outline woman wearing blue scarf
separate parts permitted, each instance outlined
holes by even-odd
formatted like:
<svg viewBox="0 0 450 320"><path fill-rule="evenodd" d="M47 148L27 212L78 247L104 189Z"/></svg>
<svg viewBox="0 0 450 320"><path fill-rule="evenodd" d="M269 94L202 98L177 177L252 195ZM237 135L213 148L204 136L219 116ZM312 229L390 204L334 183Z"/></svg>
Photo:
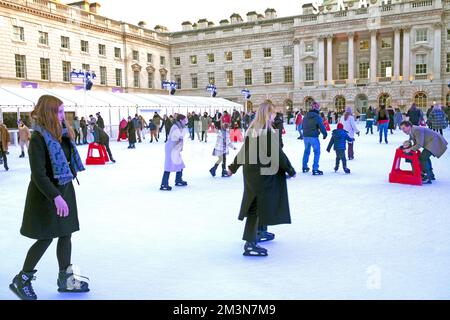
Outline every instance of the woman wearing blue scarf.
<svg viewBox="0 0 450 320"><path fill-rule="evenodd" d="M79 230L75 190L71 181L76 178L77 172L85 170L83 166L74 142L74 133L71 127L65 125L64 108L63 102L54 96L44 95L39 100L34 110L31 114L34 125L29 147L29 157L31 172L31 179L28 189L20 234L37 241L29 250L24 263L22 271L15 276L9 288L23 300L36 300L37 297L30 282L35 279L35 268L54 238L58 238L57 253L59 272L57 283L59 292L89 292L88 283L80 280L79 276L74 273L74 269L71 264L71 234Z"/></svg>

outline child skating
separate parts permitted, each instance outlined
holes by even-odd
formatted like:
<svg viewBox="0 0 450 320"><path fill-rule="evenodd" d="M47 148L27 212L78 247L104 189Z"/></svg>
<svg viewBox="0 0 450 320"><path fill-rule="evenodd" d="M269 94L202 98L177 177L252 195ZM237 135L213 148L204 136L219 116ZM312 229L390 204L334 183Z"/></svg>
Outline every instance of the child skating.
<svg viewBox="0 0 450 320"><path fill-rule="evenodd" d="M236 150L236 147L232 143L230 137L230 133L228 129L229 127L228 123L223 123L221 128L217 133L217 138L215 147L213 151L213 156L217 156L218 160L213 167L209 170L212 176L215 177L218 166L222 163L222 177L229 177L226 167L226 157L229 153L229 148Z"/></svg>
<svg viewBox="0 0 450 320"><path fill-rule="evenodd" d="M342 123L337 124L337 129L333 130L331 139L328 145L327 150L329 153L334 144L334 149L336 153L336 164L334 169L336 173L339 168L340 161L342 161L343 169L345 173L350 174L350 169L347 168L347 162L345 154L346 148L346 142L352 142L355 140L352 138L350 138Z"/></svg>

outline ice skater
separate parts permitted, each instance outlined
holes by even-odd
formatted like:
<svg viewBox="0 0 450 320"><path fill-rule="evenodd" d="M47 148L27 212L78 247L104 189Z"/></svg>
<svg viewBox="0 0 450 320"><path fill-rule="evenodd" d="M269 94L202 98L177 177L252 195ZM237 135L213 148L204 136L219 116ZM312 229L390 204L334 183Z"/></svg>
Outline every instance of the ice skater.
<svg viewBox="0 0 450 320"><path fill-rule="evenodd" d="M79 225L75 192L72 182L76 177L77 173L84 170L82 162L76 148L74 134L70 126L65 126L64 109L63 102L54 96L44 95L39 99L35 108L31 115L34 121L33 131L30 142L29 158L31 171L31 179L28 189L20 234L26 237L37 240L29 250L22 269L13 279L10 288L18 297L24 300L36 300L37 298L31 282L35 279L36 272L35 268L54 238L58 238L57 253L59 272L57 281L58 291L63 292L89 292L89 285L74 273L74 269L71 263L71 253L72 249L71 238L72 233L79 231Z"/></svg>
<svg viewBox="0 0 450 320"><path fill-rule="evenodd" d="M136 137L136 129L133 121L130 115L128 118L127 127L126 127L128 135L128 140L129 144L128 149L135 149Z"/></svg>
<svg viewBox="0 0 450 320"><path fill-rule="evenodd" d="M425 127L412 125L412 123L408 121L403 121L400 126L401 130L406 134L409 135L412 142L412 147L403 149L404 152L408 154L411 151L417 151L422 148L419 158L423 175L422 176L423 183L427 184L431 184L435 177L432 166L431 160L431 156L439 158L446 152L448 143L442 135L430 129Z"/></svg>
<svg viewBox="0 0 450 320"><path fill-rule="evenodd" d="M266 225L291 224L286 178L286 173L293 178L297 174L279 144L278 131L273 129L272 125L276 115L273 105L268 102L261 104L256 113L255 120L251 123L246 135L244 145L229 167L229 175L235 174L239 168L243 165L244 187L244 192L239 217L240 221L246 219L243 239L245 243L243 256L268 256L267 250L256 243L260 241L274 240L275 235L267 232ZM250 154L251 151L255 153L259 146L259 154ZM265 139L268 143L262 143L261 139ZM266 163L269 156L270 164Z"/></svg>
<svg viewBox="0 0 450 320"><path fill-rule="evenodd" d="M340 121L343 125L344 130L348 133L349 137L353 140L348 142L348 159L353 161L354 157L354 140L355 134L360 135L360 132L357 127L355 121L351 107L347 107L345 112L343 116L341 117Z"/></svg>
<svg viewBox="0 0 450 320"><path fill-rule="evenodd" d="M350 171L347 166L347 162L345 154L347 140L350 143L355 140L349 136L347 131L344 129L344 125L338 122L337 129L333 130L331 139L326 150L330 152L333 146L336 153L336 162L334 170L337 172L339 168L340 161L342 161L343 169L345 173L350 174Z"/></svg>
<svg viewBox="0 0 450 320"><path fill-rule="evenodd" d="M7 156L8 148L10 140L10 135L6 126L2 123L0 123L0 164L3 164L5 170L7 171L9 170Z"/></svg>
<svg viewBox="0 0 450 320"><path fill-rule="evenodd" d="M110 161L114 163L116 162L113 158L112 153L109 146L109 142L110 138L104 130L104 129L99 126L98 124L94 124L93 129L95 133L94 138L95 136L95 140L94 142L104 146L108 154Z"/></svg>
<svg viewBox="0 0 450 320"><path fill-rule="evenodd" d="M22 120L19 120L18 131L19 129L19 144L21 148L21 156L20 154L19 158L24 158L25 156L25 146L27 147L27 151L29 147L29 143L31 136L29 128L26 126Z"/></svg>
<svg viewBox="0 0 450 320"><path fill-rule="evenodd" d="M185 135L187 134L186 129L186 125L188 124L188 120L185 115L178 114L176 117L175 122L171 128L168 139L165 145L165 159L164 172L161 185L160 190L165 191L171 191L172 187L169 186L169 182L170 172L176 172L175 186L187 186L187 182L182 180L183 169L186 167L181 156L181 152L183 151L184 139Z"/></svg>
<svg viewBox="0 0 450 320"><path fill-rule="evenodd" d="M215 164L209 171L214 178L218 167L222 162L222 177L229 177L226 165L226 157L229 153L229 148L236 150L236 148L231 141L230 137L230 133L228 129L229 125L225 122L217 133L217 138L215 147L213 151L212 155L218 157L218 161Z"/></svg>

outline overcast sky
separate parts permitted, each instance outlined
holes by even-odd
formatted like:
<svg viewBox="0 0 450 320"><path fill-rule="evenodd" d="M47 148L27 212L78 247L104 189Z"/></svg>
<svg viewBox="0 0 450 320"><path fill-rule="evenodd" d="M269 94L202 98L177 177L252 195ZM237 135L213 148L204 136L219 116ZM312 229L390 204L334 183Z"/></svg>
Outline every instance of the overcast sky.
<svg viewBox="0 0 450 320"><path fill-rule="evenodd" d="M274 8L277 12L278 17L292 16L301 14L301 5L311 1L305 0L214 0L209 1L203 0L166 0L162 1L154 0L98 0L101 5L100 14L116 20L137 24L139 21L143 20L147 22L148 28L153 29L155 25L159 24L168 27L170 31L181 31L181 22L186 21L196 22L200 19L204 18L214 22L217 26L220 20L227 19L235 12L240 14L245 21L246 13L252 11L263 14L267 8Z"/></svg>

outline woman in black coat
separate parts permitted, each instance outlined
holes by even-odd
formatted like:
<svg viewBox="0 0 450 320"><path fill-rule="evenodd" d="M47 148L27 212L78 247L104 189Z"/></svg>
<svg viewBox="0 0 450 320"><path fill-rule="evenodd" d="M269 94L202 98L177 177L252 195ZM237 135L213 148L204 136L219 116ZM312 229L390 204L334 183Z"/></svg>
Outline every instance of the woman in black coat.
<svg viewBox="0 0 450 320"><path fill-rule="evenodd" d="M99 126L95 123L93 127L95 140L94 142L104 146L108 154L110 161L114 163L116 162L113 158L112 153L109 146L109 142L110 138L104 130L104 129Z"/></svg>
<svg viewBox="0 0 450 320"><path fill-rule="evenodd" d="M129 144L128 149L133 149L135 148L136 138L136 130L133 123L132 119L129 115L128 119L127 130L128 134L128 138Z"/></svg>
<svg viewBox="0 0 450 320"><path fill-rule="evenodd" d="M395 129L394 120L395 111L394 110L392 107L393 106L389 106L387 110L388 111L389 121L388 129L389 129L391 134L393 134L393 130Z"/></svg>
<svg viewBox="0 0 450 320"><path fill-rule="evenodd" d="M229 168L229 175L236 173L240 166L243 166L244 184L244 192L239 217L240 221L247 217L243 238L246 242L244 249L244 256L267 256L267 250L259 246L257 242L274 240L274 234L267 232L267 225L291 224L286 178L286 173L291 177L295 177L296 173L289 160L282 150L279 143L278 132L272 128L275 115L274 107L266 101L259 107L254 120L248 129L244 145ZM259 151L257 155L250 156L251 150ZM267 143L263 143L262 139L266 139ZM266 163L269 158L271 163ZM256 159L256 163L251 160Z"/></svg>
<svg viewBox="0 0 450 320"><path fill-rule="evenodd" d="M74 142L74 134L71 128L65 126L64 113L64 106L61 100L53 96L43 95L39 100L31 115L35 123L29 146L29 157L31 172L31 181L28 188L21 230L21 234L37 241L30 249L25 260L22 271L15 276L9 288L23 300L37 300L31 283L36 272L35 268L54 238L58 238L57 255L59 267L58 283L58 292L83 292L90 291L86 282L75 279L71 262L71 234L79 230L79 225L75 192L71 181L76 178L77 172L84 170Z"/></svg>

